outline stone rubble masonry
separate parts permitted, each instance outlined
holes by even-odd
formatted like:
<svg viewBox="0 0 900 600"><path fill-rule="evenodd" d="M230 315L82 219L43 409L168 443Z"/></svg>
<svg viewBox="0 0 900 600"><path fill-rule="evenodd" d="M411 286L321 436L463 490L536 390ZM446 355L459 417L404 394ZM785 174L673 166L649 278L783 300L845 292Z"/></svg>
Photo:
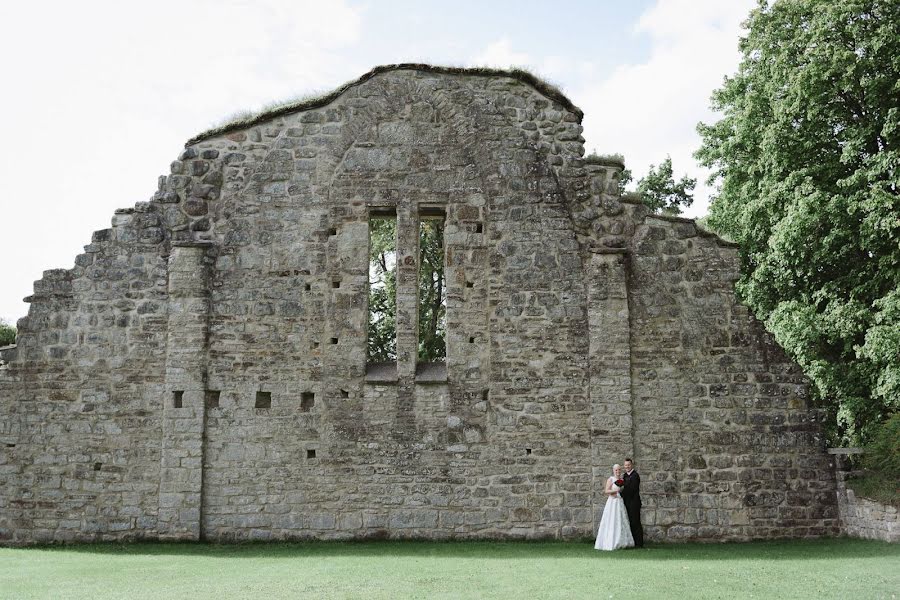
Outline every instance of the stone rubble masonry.
<svg viewBox="0 0 900 600"><path fill-rule="evenodd" d="M897 506L885 505L867 498L857 497L854 491L846 485L846 480L862 473L851 468L847 456L835 456L837 463L836 473L837 499L843 534L853 537L879 540L896 543L900 542L900 511Z"/></svg>
<svg viewBox="0 0 900 600"><path fill-rule="evenodd" d="M0 543L162 539L254 540L384 538L589 538L595 533L604 501L602 487L612 464L632 455L642 475L645 529L650 540L737 540L834 535L839 532L834 476L820 435L820 415L807 407L807 381L732 292L739 266L735 248L684 219L658 216L616 192L622 165L584 158L581 112L519 77L412 66L379 69L323 103L196 139L182 152L150 201L116 212L110 229L97 232L71 269L47 271L35 287L28 316L19 321L18 346L4 351L0 379ZM394 210L398 229L397 366L366 375L368 214ZM419 215L436 211L444 213L447 296L446 368L415 364Z"/></svg>

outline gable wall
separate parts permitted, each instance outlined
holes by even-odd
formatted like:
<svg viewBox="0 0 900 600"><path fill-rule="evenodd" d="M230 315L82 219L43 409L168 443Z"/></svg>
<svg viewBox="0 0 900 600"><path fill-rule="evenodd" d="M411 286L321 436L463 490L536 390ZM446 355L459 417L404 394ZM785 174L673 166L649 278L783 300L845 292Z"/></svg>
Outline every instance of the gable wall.
<svg viewBox="0 0 900 600"><path fill-rule="evenodd" d="M611 464L632 453L644 475L647 530L656 539L714 539L819 535L834 532L830 474L805 405L803 380L734 299L735 252L687 224L656 219L616 195L617 167L583 161L580 117L519 81L499 77L451 76L419 69L381 72L325 105L201 141L183 151L151 201L116 215L113 228L99 233L72 270L47 273L21 326L18 353L0 373L0 433L6 443L0 466L0 542L81 539L250 539L384 537L590 537L606 499L599 491ZM366 380L368 211L394 207L398 218L398 358L396 382ZM415 352L417 226L422 206L446 211L447 381L417 382ZM272 408L254 408L257 391L272 393ZM206 407L207 390L220 391L219 407ZM301 410L301 394L315 393L315 407ZM175 391L182 392L182 408L173 405Z"/></svg>

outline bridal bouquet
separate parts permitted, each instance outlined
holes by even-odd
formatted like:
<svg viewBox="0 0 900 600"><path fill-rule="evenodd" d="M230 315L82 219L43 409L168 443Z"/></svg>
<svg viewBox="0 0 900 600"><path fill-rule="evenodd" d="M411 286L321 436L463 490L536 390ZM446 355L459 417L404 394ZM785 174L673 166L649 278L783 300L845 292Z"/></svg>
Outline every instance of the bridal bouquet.
<svg viewBox="0 0 900 600"><path fill-rule="evenodd" d="M623 479L618 479L614 482L616 486L623 487L625 482L624 481Z"/></svg>

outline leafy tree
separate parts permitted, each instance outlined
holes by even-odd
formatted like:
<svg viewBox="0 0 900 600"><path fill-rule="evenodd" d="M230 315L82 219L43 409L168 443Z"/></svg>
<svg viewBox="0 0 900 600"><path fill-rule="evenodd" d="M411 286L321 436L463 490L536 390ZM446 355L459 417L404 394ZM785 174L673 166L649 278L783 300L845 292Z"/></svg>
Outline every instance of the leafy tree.
<svg viewBox="0 0 900 600"><path fill-rule="evenodd" d="M0 346L4 346L11 345L16 343L16 328L7 324L4 320L0 319Z"/></svg>
<svg viewBox="0 0 900 600"><path fill-rule="evenodd" d="M868 448L863 457L864 465L868 468L882 473L895 479L900 479L900 412L898 412L875 429ZM895 494L900 494L900 490L895 490Z"/></svg>
<svg viewBox="0 0 900 600"><path fill-rule="evenodd" d="M620 178L618 182L618 189L619 195L625 194L627 185L633 181L633 175L631 169L623 168Z"/></svg>
<svg viewBox="0 0 900 600"><path fill-rule="evenodd" d="M676 215L682 213L682 208L690 206L693 201L693 192L697 179L684 176L676 183L674 179L671 158L667 156L657 169L656 165L651 165L647 175L638 182L637 191L641 198L642 202L655 212Z"/></svg>
<svg viewBox="0 0 900 600"><path fill-rule="evenodd" d="M396 361L396 348L396 221L392 219L373 219L370 223L370 266L368 360L375 362ZM444 272L444 242L443 221L436 219L424 219L420 225L420 246L418 292L418 360L423 363L443 360L446 356L445 332L446 322L446 284Z"/></svg>
<svg viewBox="0 0 900 600"><path fill-rule="evenodd" d="M428 219L421 221L420 232L419 301L418 329L419 335L418 360L422 362L431 362L444 360L446 356L445 334L446 294L446 286L444 274L444 229L442 220Z"/></svg>
<svg viewBox="0 0 900 600"><path fill-rule="evenodd" d="M375 362L396 361L396 221L392 219L373 219L370 223L370 275L368 339L368 360Z"/></svg>
<svg viewBox="0 0 900 600"><path fill-rule="evenodd" d="M658 167L651 165L647 175L638 181L637 192L643 202L654 212L676 215L681 213L683 208L691 205L693 201L693 191L696 185L696 179L683 176L677 183L674 179L671 157L667 157ZM626 194L626 188L633 180L633 174L630 169L624 168L618 182L618 191L620 195ZM614 157L623 160L620 155ZM596 152L590 156L597 157Z"/></svg>
<svg viewBox="0 0 900 600"><path fill-rule="evenodd" d="M713 95L711 105L725 116L715 124L699 124L703 142L697 159L715 171L711 180L720 186L711 206L710 225L740 243L744 275L736 289L812 380L818 403L831 409L839 435L852 442L865 441L885 418L900 408L900 118L900 3L895 0L796 0L768 3L762 0L748 19L746 37L741 40L742 63Z"/></svg>

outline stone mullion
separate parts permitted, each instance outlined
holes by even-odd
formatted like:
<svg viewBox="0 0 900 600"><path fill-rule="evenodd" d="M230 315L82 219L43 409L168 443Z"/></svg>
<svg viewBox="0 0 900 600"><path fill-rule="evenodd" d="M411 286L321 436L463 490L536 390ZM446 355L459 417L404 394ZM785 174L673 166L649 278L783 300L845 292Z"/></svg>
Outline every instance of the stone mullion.
<svg viewBox="0 0 900 600"><path fill-rule="evenodd" d="M200 534L202 490L203 436L204 430L208 316L208 270L205 245L184 245L173 247L169 262L169 310L166 364L166 396L163 400L159 509L158 518L160 537L167 539L197 540ZM181 392L181 408L175 406L174 397L176 391Z"/></svg>
<svg viewBox="0 0 900 600"><path fill-rule="evenodd" d="M397 206L397 267L396 328L398 377L401 383L408 383L414 380L416 367L418 334L417 329L418 301L419 227L417 210L414 205Z"/></svg>

